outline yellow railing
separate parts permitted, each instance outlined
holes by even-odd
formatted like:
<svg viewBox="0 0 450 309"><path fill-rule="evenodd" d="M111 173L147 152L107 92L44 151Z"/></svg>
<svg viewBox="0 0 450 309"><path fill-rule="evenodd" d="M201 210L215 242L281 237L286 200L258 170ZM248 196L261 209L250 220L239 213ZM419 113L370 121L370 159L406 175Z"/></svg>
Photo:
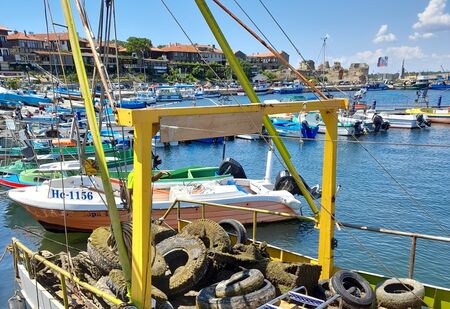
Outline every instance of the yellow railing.
<svg viewBox="0 0 450 309"><path fill-rule="evenodd" d="M161 223L164 222L168 216L173 210L176 206L178 230L182 229L181 228L181 224L184 221L181 217L181 203L196 204L200 206L201 212L201 218L205 220L205 206L211 207L227 209L243 211L252 213L252 238L255 243L256 239L257 218L258 214L267 214L272 215L305 221L318 222L315 218L306 216L298 215L282 212L273 211L262 209L258 209L240 206L219 204L217 203L204 202L189 200L184 200L180 199L174 201L167 210L162 217L157 220Z"/></svg>
<svg viewBox="0 0 450 309"><path fill-rule="evenodd" d="M18 277L18 264L22 258L25 262L25 266L29 274L32 274L31 263L32 260L36 260L52 269L54 271L59 274L60 282L61 286L61 290L63 294L63 302L65 308L69 308L68 298L66 284L66 279L70 280L92 293L115 305L123 305L124 302L92 286L58 266L49 261L45 258L37 253L32 251L19 241L15 237L12 240L12 249L14 260L14 266L16 274L16 277Z"/></svg>

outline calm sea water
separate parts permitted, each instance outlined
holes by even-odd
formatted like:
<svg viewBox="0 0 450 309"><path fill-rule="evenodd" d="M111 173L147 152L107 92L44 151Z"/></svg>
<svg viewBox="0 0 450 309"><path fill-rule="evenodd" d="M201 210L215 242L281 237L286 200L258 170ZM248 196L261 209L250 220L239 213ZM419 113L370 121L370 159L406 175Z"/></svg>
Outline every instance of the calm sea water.
<svg viewBox="0 0 450 309"><path fill-rule="evenodd" d="M336 214L338 219L344 222L437 235L450 235L449 203L450 199L450 147L400 146L377 144L363 144L367 151L361 145L351 142L352 138L341 138L338 147L337 182L342 188L337 197ZM336 264L348 269L362 269L390 276L406 277L408 273L410 238L345 229L336 232L338 246L335 252ZM4 194L0 194L0 248L2 253L12 237L16 237L34 249L64 250L63 246L56 245L48 239L64 242L64 235L47 232L21 207L9 201ZM291 222L266 225L259 227L257 233L258 240L265 240L281 247L313 256L317 255L318 231L309 223ZM417 245L415 278L427 283L450 287L450 244L419 239ZM156 150L163 160L162 169L172 169L192 165L218 165L222 158L223 146L197 143ZM392 129L387 132L359 137L362 142L367 141L410 144L450 145L450 126L433 124L430 129L413 131ZM285 140L286 145L291 153L294 164L310 184L320 183L322 170L323 136L318 136L318 140L300 143L296 140ZM242 164L250 178L262 178L264 174L267 145L263 142L253 142L242 140L226 142L226 155L234 158ZM368 101L376 99L378 106L393 107L413 103L415 91L368 92ZM0 265L0 273L4 276L0 283L0 307L4 306L14 290L14 275L11 256L7 254ZM84 249L88 234L73 233L69 235L69 241L72 246ZM442 94L442 104L450 105L450 92L429 91L430 101L433 105ZM274 165L274 176L283 167L276 161ZM303 205L304 214L311 214L305 201ZM205 99L196 104L212 104ZM273 94L261 99L279 98ZM407 188L407 194L396 182ZM236 97L241 102L245 102L246 98ZM386 174L385 168L395 179Z"/></svg>

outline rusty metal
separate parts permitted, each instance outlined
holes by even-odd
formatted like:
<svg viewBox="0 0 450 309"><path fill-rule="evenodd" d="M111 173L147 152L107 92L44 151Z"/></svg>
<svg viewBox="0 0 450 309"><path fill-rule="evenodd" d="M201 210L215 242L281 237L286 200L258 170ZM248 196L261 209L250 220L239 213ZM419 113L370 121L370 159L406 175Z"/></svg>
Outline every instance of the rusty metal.
<svg viewBox="0 0 450 309"><path fill-rule="evenodd" d="M417 237L413 236L411 240L411 247L410 254L409 267L408 278L412 279L413 277L414 270L415 260L416 249Z"/></svg>

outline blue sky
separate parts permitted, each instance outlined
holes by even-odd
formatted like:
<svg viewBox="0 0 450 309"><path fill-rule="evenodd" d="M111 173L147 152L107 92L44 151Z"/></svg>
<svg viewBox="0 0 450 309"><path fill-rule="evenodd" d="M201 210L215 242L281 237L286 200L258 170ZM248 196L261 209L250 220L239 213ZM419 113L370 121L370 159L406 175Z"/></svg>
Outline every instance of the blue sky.
<svg viewBox="0 0 450 309"><path fill-rule="evenodd" d="M370 72L398 72L404 58L406 70L440 70L441 64L446 70L450 70L450 3L446 0L384 0L370 1L352 0L338 1L262 0L280 23L306 58L321 61L321 40L325 35L329 36L326 51L328 61L340 60L346 67L352 62L367 62L370 66ZM188 43L188 41L167 12L160 0L116 0L118 32L119 39L125 39L129 36L140 36L150 38L155 46L172 42ZM45 32L45 20L42 0L0 1L0 24L19 31ZM165 0L195 43L211 44L216 43L193 0ZM237 0L246 10L279 51L284 50L290 54L290 63L297 66L300 58L264 10L258 0ZM238 49L248 53L266 51L263 47L238 26L211 1L207 0L233 49ZM96 28L98 17L100 0L85 0L91 23ZM55 22L64 23L59 0L49 0ZM222 0L223 3L246 22L250 24L233 0ZM388 68L376 68L375 64L378 56L389 56L389 64ZM82 29L78 27L80 34Z"/></svg>

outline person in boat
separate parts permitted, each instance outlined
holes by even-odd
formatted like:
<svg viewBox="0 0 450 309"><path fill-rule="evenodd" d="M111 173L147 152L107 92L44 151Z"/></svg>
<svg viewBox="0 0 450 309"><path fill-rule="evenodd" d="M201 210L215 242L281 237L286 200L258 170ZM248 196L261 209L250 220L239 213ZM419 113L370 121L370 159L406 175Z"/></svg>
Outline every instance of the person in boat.
<svg viewBox="0 0 450 309"><path fill-rule="evenodd" d="M127 183L127 196L126 200L130 210L132 209L132 197L134 185L134 170L133 170L128 174ZM165 170L161 170L156 174L152 176L152 182L158 181L161 177L165 175L170 176L170 172Z"/></svg>

